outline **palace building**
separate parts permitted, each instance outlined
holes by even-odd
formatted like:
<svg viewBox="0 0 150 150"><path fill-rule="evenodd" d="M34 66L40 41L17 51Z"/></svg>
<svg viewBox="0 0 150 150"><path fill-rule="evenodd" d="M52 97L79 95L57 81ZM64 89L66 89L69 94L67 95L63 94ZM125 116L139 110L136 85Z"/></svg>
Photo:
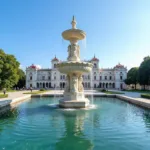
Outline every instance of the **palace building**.
<svg viewBox="0 0 150 150"><path fill-rule="evenodd" d="M93 63L93 68L91 73L85 73L83 76L83 85L85 89L101 88L110 89L125 89L126 87L126 83L125 85L124 81L127 77L127 68L120 64L120 63L110 69L111 68L99 68L99 59L94 56L91 60L87 61ZM60 62L60 60L56 57L51 60L51 66L53 67L46 69L38 67L40 66L34 65L34 64L26 68L26 88L30 88L31 87L36 89L47 88L45 89L54 88L61 89L65 88L66 80L66 75L59 72L56 67L56 64Z"/></svg>

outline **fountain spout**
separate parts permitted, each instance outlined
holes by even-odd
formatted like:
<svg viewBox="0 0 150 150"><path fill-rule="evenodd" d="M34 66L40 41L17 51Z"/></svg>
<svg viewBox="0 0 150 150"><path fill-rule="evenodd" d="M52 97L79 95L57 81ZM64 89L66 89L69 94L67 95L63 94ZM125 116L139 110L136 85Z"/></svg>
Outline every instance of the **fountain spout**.
<svg viewBox="0 0 150 150"><path fill-rule="evenodd" d="M72 29L76 29L76 25L77 23L74 16L73 15L72 23L71 21L72 27Z"/></svg>

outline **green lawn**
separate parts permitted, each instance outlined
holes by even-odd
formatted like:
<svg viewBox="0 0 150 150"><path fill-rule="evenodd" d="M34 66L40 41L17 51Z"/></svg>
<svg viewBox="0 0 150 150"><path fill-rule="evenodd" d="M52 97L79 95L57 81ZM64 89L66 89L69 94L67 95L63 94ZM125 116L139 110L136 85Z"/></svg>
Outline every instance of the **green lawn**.
<svg viewBox="0 0 150 150"><path fill-rule="evenodd" d="M8 97L8 94L4 94L6 95L0 93L0 98L4 98Z"/></svg>
<svg viewBox="0 0 150 150"><path fill-rule="evenodd" d="M9 89L7 90L6 88L6 92L16 92L16 90ZM0 90L0 93L3 93L3 90Z"/></svg>
<svg viewBox="0 0 150 150"><path fill-rule="evenodd" d="M126 90L124 91L131 92L135 92L142 93L146 93L150 94L150 90Z"/></svg>
<svg viewBox="0 0 150 150"><path fill-rule="evenodd" d="M100 89L96 91L108 94L124 94L124 92L113 91L109 91L102 89L100 91Z"/></svg>
<svg viewBox="0 0 150 150"><path fill-rule="evenodd" d="M102 92L108 94L125 94L123 92L119 92L111 91L103 91L105 92L101 91Z"/></svg>
<svg viewBox="0 0 150 150"><path fill-rule="evenodd" d="M144 98L150 99L150 94L141 94L141 97Z"/></svg>

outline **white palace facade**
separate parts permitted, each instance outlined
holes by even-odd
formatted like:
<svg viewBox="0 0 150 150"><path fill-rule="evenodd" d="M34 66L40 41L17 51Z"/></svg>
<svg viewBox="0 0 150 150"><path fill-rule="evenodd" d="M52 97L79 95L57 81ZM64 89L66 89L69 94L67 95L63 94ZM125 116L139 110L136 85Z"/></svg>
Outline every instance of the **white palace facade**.
<svg viewBox="0 0 150 150"><path fill-rule="evenodd" d="M124 89L126 88L126 84L124 82L127 76L127 68L120 64L121 63L118 64L114 67L110 69L99 68L99 59L94 56L90 61L92 64L93 62L93 68L91 73L87 73L83 75L83 85L85 89L101 88L110 89ZM55 57L55 58L51 60L51 64L52 68L48 69L42 69L35 65L32 65L26 68L26 88L30 88L31 87L36 89L47 88L45 89L53 88L62 89L65 87L66 81L66 75L59 72L56 67L56 64L60 62L60 60L59 59Z"/></svg>

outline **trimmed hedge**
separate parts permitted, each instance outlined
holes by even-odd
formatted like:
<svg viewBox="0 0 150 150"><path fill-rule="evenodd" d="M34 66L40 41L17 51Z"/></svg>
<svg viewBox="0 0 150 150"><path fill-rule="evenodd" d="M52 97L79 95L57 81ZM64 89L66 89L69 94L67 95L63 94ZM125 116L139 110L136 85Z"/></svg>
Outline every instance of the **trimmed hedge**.
<svg viewBox="0 0 150 150"><path fill-rule="evenodd" d="M43 88L41 89L39 90L41 91L47 91Z"/></svg>
<svg viewBox="0 0 150 150"><path fill-rule="evenodd" d="M147 98L150 99L150 94L141 94L142 99L143 98Z"/></svg>

